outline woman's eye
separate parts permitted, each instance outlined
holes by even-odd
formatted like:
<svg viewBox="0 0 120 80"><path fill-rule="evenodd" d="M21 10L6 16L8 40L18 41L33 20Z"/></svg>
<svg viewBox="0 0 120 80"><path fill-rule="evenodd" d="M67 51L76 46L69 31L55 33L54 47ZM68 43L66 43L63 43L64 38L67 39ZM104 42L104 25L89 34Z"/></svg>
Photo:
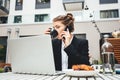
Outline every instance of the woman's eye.
<svg viewBox="0 0 120 80"><path fill-rule="evenodd" d="M59 29L60 27L61 26L56 26L56 29Z"/></svg>

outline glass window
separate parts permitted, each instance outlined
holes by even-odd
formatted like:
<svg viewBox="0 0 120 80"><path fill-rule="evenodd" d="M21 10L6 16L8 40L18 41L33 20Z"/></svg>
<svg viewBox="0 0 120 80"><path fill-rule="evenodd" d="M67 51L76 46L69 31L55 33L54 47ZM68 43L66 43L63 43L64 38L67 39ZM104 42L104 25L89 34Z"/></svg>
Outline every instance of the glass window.
<svg viewBox="0 0 120 80"><path fill-rule="evenodd" d="M86 34L74 34L76 37L82 39L80 38L85 39L86 39Z"/></svg>
<svg viewBox="0 0 120 80"><path fill-rule="evenodd" d="M16 0L16 3L15 10L22 10L23 2L23 0Z"/></svg>
<svg viewBox="0 0 120 80"><path fill-rule="evenodd" d="M5 64L6 56L7 44L7 37L0 37L0 62L4 62Z"/></svg>
<svg viewBox="0 0 120 80"><path fill-rule="evenodd" d="M0 5L4 4L3 3L3 0L0 0Z"/></svg>
<svg viewBox="0 0 120 80"><path fill-rule="evenodd" d="M50 2L50 0L36 0L37 3L45 3Z"/></svg>
<svg viewBox="0 0 120 80"><path fill-rule="evenodd" d="M36 14L35 17L35 22L44 22L49 20L49 18L48 14Z"/></svg>
<svg viewBox="0 0 120 80"><path fill-rule="evenodd" d="M36 0L36 2L35 9L39 9L46 8L50 8L50 0Z"/></svg>
<svg viewBox="0 0 120 80"><path fill-rule="evenodd" d="M100 18L118 18L119 17L119 13L118 9L114 9L116 10L101 10L100 13Z"/></svg>
<svg viewBox="0 0 120 80"><path fill-rule="evenodd" d="M14 23L21 23L22 21L22 16L15 16L14 19Z"/></svg>
<svg viewBox="0 0 120 80"><path fill-rule="evenodd" d="M4 24L7 23L8 19L8 17L7 16L4 16L0 17L0 24Z"/></svg>
<svg viewBox="0 0 120 80"><path fill-rule="evenodd" d="M118 0L100 0L100 4L105 4L114 3L118 3Z"/></svg>
<svg viewBox="0 0 120 80"><path fill-rule="evenodd" d="M8 14L9 12L10 4L10 0L0 0L0 8L4 10L4 12Z"/></svg>

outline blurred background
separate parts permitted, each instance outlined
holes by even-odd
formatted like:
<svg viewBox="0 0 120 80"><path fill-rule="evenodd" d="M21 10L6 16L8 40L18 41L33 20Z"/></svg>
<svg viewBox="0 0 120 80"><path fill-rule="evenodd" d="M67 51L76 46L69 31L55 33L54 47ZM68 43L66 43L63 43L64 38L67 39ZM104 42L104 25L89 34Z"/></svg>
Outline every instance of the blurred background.
<svg viewBox="0 0 120 80"><path fill-rule="evenodd" d="M0 63L10 63L10 55L8 51L7 53L7 41L8 39L24 37L40 35L43 34L44 30L49 27L52 27L52 19L57 16L60 15L68 13L72 13L75 19L75 30L73 34L74 34L79 38L83 38L88 39L89 43L89 52L91 56L92 60L98 60L99 63L101 59L100 57L101 53L101 46L103 42L103 36L104 34L108 34L110 38L115 39L113 40L117 39L113 37L112 33L120 30L120 0L0 0ZM118 60L120 64L120 39L119 39L117 44L119 44L115 53L116 53L117 60Z"/></svg>

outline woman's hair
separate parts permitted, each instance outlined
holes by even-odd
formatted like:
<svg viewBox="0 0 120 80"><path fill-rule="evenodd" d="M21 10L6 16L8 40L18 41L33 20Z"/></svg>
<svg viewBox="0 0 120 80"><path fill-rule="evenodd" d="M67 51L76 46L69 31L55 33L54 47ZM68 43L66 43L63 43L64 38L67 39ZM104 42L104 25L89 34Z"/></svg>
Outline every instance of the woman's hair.
<svg viewBox="0 0 120 80"><path fill-rule="evenodd" d="M63 22L61 23L63 24L68 28L70 32L73 32L74 30L74 19L72 14L70 13L65 14L67 15L60 15L54 18L53 21L54 22L59 21Z"/></svg>

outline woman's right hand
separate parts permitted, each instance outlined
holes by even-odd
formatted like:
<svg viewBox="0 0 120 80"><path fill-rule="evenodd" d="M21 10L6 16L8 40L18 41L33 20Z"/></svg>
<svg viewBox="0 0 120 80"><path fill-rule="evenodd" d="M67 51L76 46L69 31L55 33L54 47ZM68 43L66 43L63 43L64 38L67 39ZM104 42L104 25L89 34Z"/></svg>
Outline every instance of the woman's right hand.
<svg viewBox="0 0 120 80"><path fill-rule="evenodd" d="M49 27L48 29L44 31L44 34L50 34L51 29Z"/></svg>

